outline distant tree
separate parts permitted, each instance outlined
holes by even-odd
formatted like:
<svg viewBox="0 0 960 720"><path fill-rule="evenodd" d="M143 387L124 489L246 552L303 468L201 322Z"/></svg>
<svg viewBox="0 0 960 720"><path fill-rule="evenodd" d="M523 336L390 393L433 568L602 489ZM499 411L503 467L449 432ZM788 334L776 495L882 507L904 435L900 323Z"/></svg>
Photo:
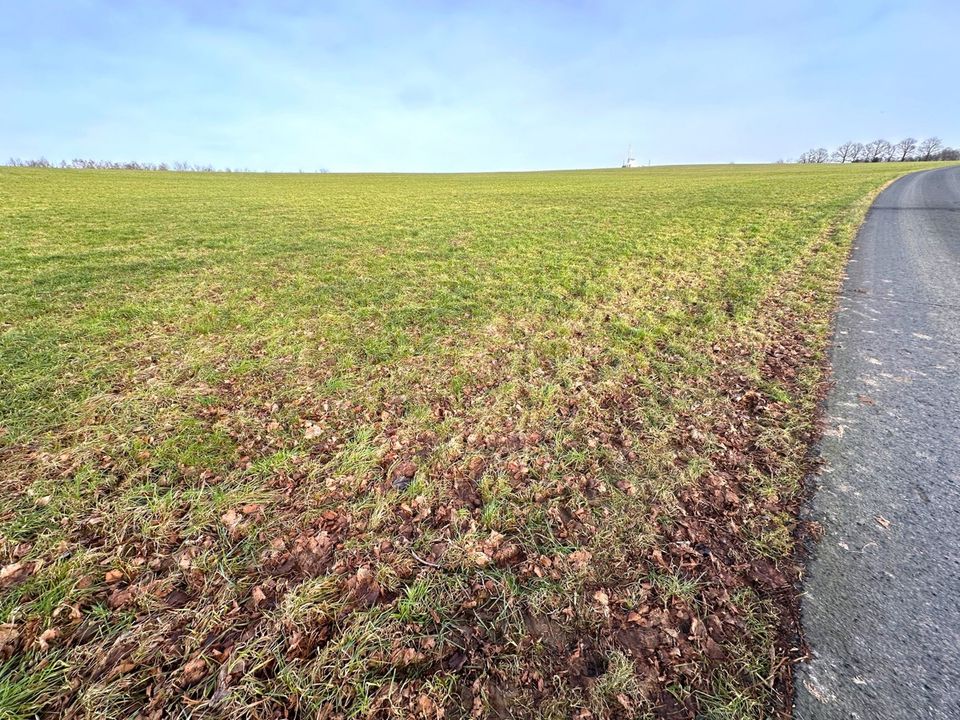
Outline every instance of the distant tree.
<svg viewBox="0 0 960 720"><path fill-rule="evenodd" d="M823 163L829 161L829 152L824 148L813 148L801 154L798 159L798 163L806 164Z"/></svg>
<svg viewBox="0 0 960 720"><path fill-rule="evenodd" d="M865 144L865 161L870 162L879 162L889 154L890 143L884 139L878 139Z"/></svg>
<svg viewBox="0 0 960 720"><path fill-rule="evenodd" d="M862 162L866 153L864 144L856 142L851 145L849 160L851 162Z"/></svg>
<svg viewBox="0 0 960 720"><path fill-rule="evenodd" d="M916 149L917 143L916 139L908 136L894 145L895 159L901 162L906 161Z"/></svg>
<svg viewBox="0 0 960 720"><path fill-rule="evenodd" d="M930 137L920 142L918 148L920 159L927 161L931 160L942 148L942 141L937 137Z"/></svg>
<svg viewBox="0 0 960 720"><path fill-rule="evenodd" d="M960 160L960 150L948 147L940 151L934 158L935 159L943 161L955 161Z"/></svg>
<svg viewBox="0 0 960 720"><path fill-rule="evenodd" d="M853 153L854 147L858 144L851 141L847 141L840 145L833 153L833 159L842 164L854 160Z"/></svg>

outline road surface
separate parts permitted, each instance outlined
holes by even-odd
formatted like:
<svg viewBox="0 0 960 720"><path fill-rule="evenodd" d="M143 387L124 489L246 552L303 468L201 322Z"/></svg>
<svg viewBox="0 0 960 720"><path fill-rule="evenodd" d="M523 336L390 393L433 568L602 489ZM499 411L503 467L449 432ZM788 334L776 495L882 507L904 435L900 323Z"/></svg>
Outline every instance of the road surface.
<svg viewBox="0 0 960 720"><path fill-rule="evenodd" d="M808 513L825 528L809 565L802 604L805 632L814 660L797 668L795 712L797 720L858 719L960 719L960 168L946 168L909 175L895 182L877 198L855 242L840 303L831 355L835 384L826 404L826 433L819 450L825 463Z"/></svg>

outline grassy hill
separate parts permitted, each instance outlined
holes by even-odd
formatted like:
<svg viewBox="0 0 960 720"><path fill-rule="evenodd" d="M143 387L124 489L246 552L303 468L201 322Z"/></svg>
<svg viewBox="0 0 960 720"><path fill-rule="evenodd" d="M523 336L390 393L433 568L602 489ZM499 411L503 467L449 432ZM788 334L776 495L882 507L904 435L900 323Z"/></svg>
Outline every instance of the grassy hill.
<svg viewBox="0 0 960 720"><path fill-rule="evenodd" d="M784 710L796 648L793 546L796 510L812 436L833 295L856 226L878 188L915 165L720 166L482 175L242 175L0 169L0 709L0 717L65 716L323 717L766 717Z"/></svg>

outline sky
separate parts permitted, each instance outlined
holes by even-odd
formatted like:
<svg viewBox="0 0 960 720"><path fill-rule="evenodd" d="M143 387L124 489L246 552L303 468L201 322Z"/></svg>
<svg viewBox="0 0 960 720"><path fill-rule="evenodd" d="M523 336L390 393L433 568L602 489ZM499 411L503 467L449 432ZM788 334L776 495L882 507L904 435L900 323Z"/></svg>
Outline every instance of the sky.
<svg viewBox="0 0 960 720"><path fill-rule="evenodd" d="M630 144L640 164L763 162L794 158L809 147L832 147L844 141L936 135L949 144L960 145L960 60L955 33L960 24L960 4L955 0L717 1L443 0L264 1L0 0L0 157L163 161L274 171L425 172L559 169L619 166Z"/></svg>

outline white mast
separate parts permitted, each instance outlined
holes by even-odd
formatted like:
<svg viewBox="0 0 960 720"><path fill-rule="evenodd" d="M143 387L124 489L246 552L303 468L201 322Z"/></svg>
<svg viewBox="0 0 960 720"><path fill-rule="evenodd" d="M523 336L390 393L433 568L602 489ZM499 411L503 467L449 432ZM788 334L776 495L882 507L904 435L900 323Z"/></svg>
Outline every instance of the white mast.
<svg viewBox="0 0 960 720"><path fill-rule="evenodd" d="M628 145L628 149L627 156L622 166L624 168L636 168L636 161L632 153L632 145Z"/></svg>

